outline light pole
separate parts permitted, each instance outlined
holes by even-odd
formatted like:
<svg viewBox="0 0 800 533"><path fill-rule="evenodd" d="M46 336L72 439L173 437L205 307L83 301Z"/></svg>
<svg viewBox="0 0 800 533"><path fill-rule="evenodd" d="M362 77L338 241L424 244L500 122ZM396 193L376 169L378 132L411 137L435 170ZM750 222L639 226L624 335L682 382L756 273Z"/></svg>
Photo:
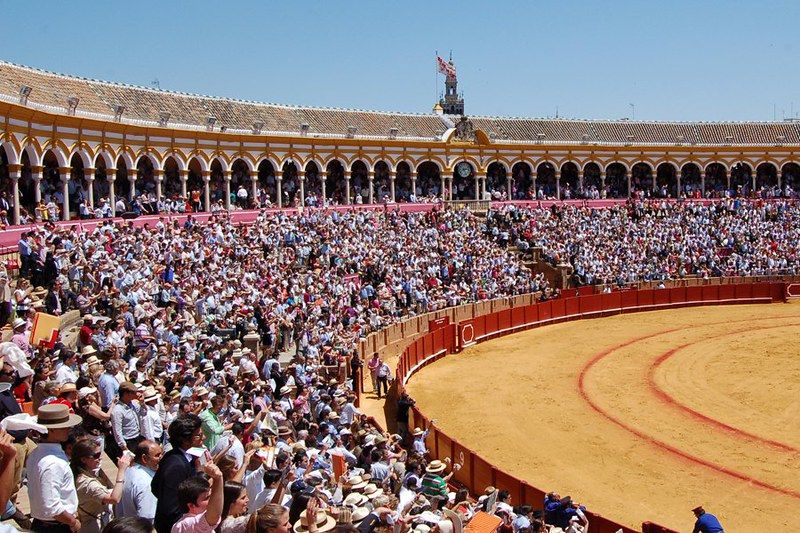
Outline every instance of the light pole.
<svg viewBox="0 0 800 533"><path fill-rule="evenodd" d="M632 111L632 115L631 119L635 121L635 104L633 103L629 103L630 108L631 106Z"/></svg>

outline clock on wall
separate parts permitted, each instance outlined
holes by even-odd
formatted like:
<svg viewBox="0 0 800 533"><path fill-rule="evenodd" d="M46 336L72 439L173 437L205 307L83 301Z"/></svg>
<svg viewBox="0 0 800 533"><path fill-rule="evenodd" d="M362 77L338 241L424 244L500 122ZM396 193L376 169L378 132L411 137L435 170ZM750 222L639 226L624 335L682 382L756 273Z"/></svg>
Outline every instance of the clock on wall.
<svg viewBox="0 0 800 533"><path fill-rule="evenodd" d="M461 162L456 166L456 171L460 177L465 178L471 174L472 170L469 164L465 162Z"/></svg>

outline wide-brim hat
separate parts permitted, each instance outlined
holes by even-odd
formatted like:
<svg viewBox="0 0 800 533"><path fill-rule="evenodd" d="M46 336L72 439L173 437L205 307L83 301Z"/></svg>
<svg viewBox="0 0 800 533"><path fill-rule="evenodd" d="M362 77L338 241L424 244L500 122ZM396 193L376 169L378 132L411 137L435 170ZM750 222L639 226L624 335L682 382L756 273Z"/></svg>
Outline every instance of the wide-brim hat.
<svg viewBox="0 0 800 533"><path fill-rule="evenodd" d="M94 319L93 315L89 314L85 314L84 316L83 314L83 321L93 321Z"/></svg>
<svg viewBox="0 0 800 533"><path fill-rule="evenodd" d="M279 392L282 394L288 394L292 391L292 387L288 386L285 386L281 387Z"/></svg>
<svg viewBox="0 0 800 533"><path fill-rule="evenodd" d="M287 426L279 426L278 429L278 435L281 436L289 436L293 433L291 429Z"/></svg>
<svg viewBox="0 0 800 533"><path fill-rule="evenodd" d="M382 488L378 488L376 484L368 483L364 488L362 492L366 496L370 499L374 499L382 495L384 491Z"/></svg>
<svg viewBox="0 0 800 533"><path fill-rule="evenodd" d="M102 364L102 362L99 358L94 355L92 355L86 359L86 365L90 367L96 365Z"/></svg>
<svg viewBox="0 0 800 533"><path fill-rule="evenodd" d="M204 372L213 371L215 370L213 363L210 361L206 361L203 366L203 370Z"/></svg>
<svg viewBox="0 0 800 533"><path fill-rule="evenodd" d="M336 525L336 520L326 513L318 510L316 520L316 531L320 533L334 529ZM306 513L304 510L300 515L300 519L294 524L294 532L296 533L308 531L308 523Z"/></svg>
<svg viewBox="0 0 800 533"><path fill-rule="evenodd" d="M21 318L17 318L13 321L12 325L12 329L16 329L23 326L26 326L27 324L26 320L25 320Z"/></svg>
<svg viewBox="0 0 800 533"><path fill-rule="evenodd" d="M362 494L357 492L352 492L344 499L343 503L350 506L359 507L366 503L368 500L368 498ZM363 485L366 486L366 484Z"/></svg>
<svg viewBox="0 0 800 533"><path fill-rule="evenodd" d="M97 353L97 350L91 345L87 345L82 348L81 353L84 356L88 356L92 354Z"/></svg>
<svg viewBox="0 0 800 533"><path fill-rule="evenodd" d="M153 387L148 387L145 389L143 401L146 402L154 400L156 400L159 398L159 394L157 390Z"/></svg>
<svg viewBox="0 0 800 533"><path fill-rule="evenodd" d="M32 291L31 296L34 298L40 298L46 295L48 291L45 287L38 286Z"/></svg>
<svg viewBox="0 0 800 533"><path fill-rule="evenodd" d="M59 395L70 392L77 392L77 388L75 384L75 383L68 382L63 384L62 384L60 388L59 389Z"/></svg>
<svg viewBox="0 0 800 533"><path fill-rule="evenodd" d="M371 512L369 508L361 506L354 509L351 513L351 521L353 525L358 526L369 514Z"/></svg>
<svg viewBox="0 0 800 533"><path fill-rule="evenodd" d="M201 386L196 388L195 388L194 392L195 396L199 397L210 394L209 393L209 392L205 387Z"/></svg>
<svg viewBox="0 0 800 533"><path fill-rule="evenodd" d="M424 431L420 428L416 427L413 432L413 436L420 436L424 434Z"/></svg>
<svg viewBox="0 0 800 533"><path fill-rule="evenodd" d="M78 415L70 414L68 406L64 404L54 404L42 405L38 410L36 423L49 429L67 429L78 425L82 423L82 417Z"/></svg>
<svg viewBox="0 0 800 533"><path fill-rule="evenodd" d="M426 468L426 473L439 473L445 470L447 466L443 461L435 460L430 462Z"/></svg>

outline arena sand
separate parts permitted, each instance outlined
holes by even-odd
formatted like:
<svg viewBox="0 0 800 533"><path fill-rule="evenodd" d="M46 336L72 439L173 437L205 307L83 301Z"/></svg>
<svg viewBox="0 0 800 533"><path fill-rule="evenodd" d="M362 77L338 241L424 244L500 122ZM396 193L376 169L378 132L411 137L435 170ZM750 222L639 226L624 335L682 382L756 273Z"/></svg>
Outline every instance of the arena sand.
<svg viewBox="0 0 800 533"><path fill-rule="evenodd" d="M498 467L542 489L568 495L602 515L637 529L647 519L679 531L690 531L694 518L690 510L699 504L720 518L727 531L794 530L800 507L800 304L706 307L633 314L564 323L523 332L478 345L427 367L411 379L408 389L420 409L448 433Z"/></svg>

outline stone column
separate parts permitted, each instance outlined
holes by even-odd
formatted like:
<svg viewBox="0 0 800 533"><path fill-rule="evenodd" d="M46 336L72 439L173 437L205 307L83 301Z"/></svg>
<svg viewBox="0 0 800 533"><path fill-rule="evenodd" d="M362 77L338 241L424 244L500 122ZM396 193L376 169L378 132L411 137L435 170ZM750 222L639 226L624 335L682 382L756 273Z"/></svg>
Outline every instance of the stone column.
<svg viewBox="0 0 800 533"><path fill-rule="evenodd" d="M115 193L116 169L106 169L106 177L108 181L109 185L109 198L110 206L112 217L116 217L116 205Z"/></svg>
<svg viewBox="0 0 800 533"><path fill-rule="evenodd" d="M556 183L556 197L559 201L561 198L560 181L561 177L561 173L559 170L555 170L554 175Z"/></svg>
<svg viewBox="0 0 800 533"><path fill-rule="evenodd" d="M444 175L440 175L440 195L443 201L447 201L446 186L446 180Z"/></svg>
<svg viewBox="0 0 800 533"><path fill-rule="evenodd" d="M350 190L350 185L351 173L348 169L344 173L345 185L346 205L350 205L351 203Z"/></svg>
<svg viewBox="0 0 800 533"><path fill-rule="evenodd" d="M450 176L447 181L447 199L451 201L453 200L453 193L454 177Z"/></svg>
<svg viewBox="0 0 800 533"><path fill-rule="evenodd" d="M62 185L63 205L62 207L63 211L62 220L67 221L71 220L70 219L69 185L71 169L70 167L59 167L60 178Z"/></svg>
<svg viewBox="0 0 800 533"><path fill-rule="evenodd" d="M180 170L179 172L181 183L181 195L184 199L184 200L188 199L188 185L189 169L185 170Z"/></svg>
<svg viewBox="0 0 800 533"><path fill-rule="evenodd" d="M477 172L474 176L475 188L474 199L479 201L480 197L480 178Z"/></svg>
<svg viewBox="0 0 800 533"><path fill-rule="evenodd" d="M319 174L319 178L321 183L321 193L320 206L323 207L327 205L327 183L326 185L327 177L327 171L322 170Z"/></svg>
<svg viewBox="0 0 800 533"><path fill-rule="evenodd" d="M626 172L627 180L627 188L628 192L627 193L627 197L630 198L631 196L631 192L632 170Z"/></svg>
<svg viewBox="0 0 800 533"><path fill-rule="evenodd" d="M164 178L164 170L154 170L154 175L156 187L156 201L161 203L162 199L162 190Z"/></svg>
<svg viewBox="0 0 800 533"><path fill-rule="evenodd" d="M601 185L600 196L601 198L605 198L607 195L605 177L606 179L606 174L604 170L600 170L600 181Z"/></svg>
<svg viewBox="0 0 800 533"><path fill-rule="evenodd" d="M306 178L305 174L306 174L304 170L298 170L299 192L299 205L301 208L305 207L305 182Z"/></svg>
<svg viewBox="0 0 800 533"><path fill-rule="evenodd" d="M34 198L37 205L42 199L41 194L41 183L43 179L43 167L39 166L32 166L31 169L32 174L32 178L34 181Z"/></svg>
<svg viewBox="0 0 800 533"><path fill-rule="evenodd" d="M129 200L131 201L135 198L136 194L136 186L135 184L138 172L137 169L128 169L128 179L130 183L130 187Z"/></svg>
<svg viewBox="0 0 800 533"><path fill-rule="evenodd" d="M211 174L210 169L206 171L202 171L202 178L204 185L204 211L209 212L209 214L211 210L210 189L210 184Z"/></svg>
<svg viewBox="0 0 800 533"><path fill-rule="evenodd" d="M396 171L391 169L390 174L390 184L391 200L392 202L396 202Z"/></svg>
<svg viewBox="0 0 800 533"><path fill-rule="evenodd" d="M230 201L231 191L231 187L232 171L228 170L223 171L224 189L225 198L224 199L224 205L226 210L230 212L231 206Z"/></svg>
<svg viewBox="0 0 800 533"><path fill-rule="evenodd" d="M373 204L374 202L374 181L375 175L374 171L369 171L368 175L369 191L369 204Z"/></svg>
<svg viewBox="0 0 800 533"><path fill-rule="evenodd" d="M584 171L579 169L578 174L578 189L583 192L584 184Z"/></svg>
<svg viewBox="0 0 800 533"><path fill-rule="evenodd" d="M681 192L682 171L678 170L677 172L676 170L676 199L680 198Z"/></svg>
<svg viewBox="0 0 800 533"><path fill-rule="evenodd" d="M514 172L510 171L506 173L506 186L507 198L508 200L512 200L512 193L513 177L513 173Z"/></svg>
<svg viewBox="0 0 800 533"><path fill-rule="evenodd" d="M416 197L416 178L417 176L416 171L411 171L410 175L411 183L411 194L415 195Z"/></svg>
<svg viewBox="0 0 800 533"><path fill-rule="evenodd" d="M95 175L96 169L92 168L84 168L84 177L87 187L88 204L90 209L94 210L94 185Z"/></svg>
<svg viewBox="0 0 800 533"><path fill-rule="evenodd" d="M701 173L701 197L705 197L705 172Z"/></svg>
<svg viewBox="0 0 800 533"><path fill-rule="evenodd" d="M276 184L277 206L281 209L283 200L282 197L282 171L275 171Z"/></svg>
<svg viewBox="0 0 800 533"><path fill-rule="evenodd" d="M256 208L260 207L258 201L258 171L256 170L250 172L251 188L251 192L250 205Z"/></svg>
<svg viewBox="0 0 800 533"><path fill-rule="evenodd" d="M9 174L12 184L12 211L10 219L13 225L18 225L20 218L20 203L19 184L19 180L21 177L21 165L15 164L9 164L8 167Z"/></svg>

